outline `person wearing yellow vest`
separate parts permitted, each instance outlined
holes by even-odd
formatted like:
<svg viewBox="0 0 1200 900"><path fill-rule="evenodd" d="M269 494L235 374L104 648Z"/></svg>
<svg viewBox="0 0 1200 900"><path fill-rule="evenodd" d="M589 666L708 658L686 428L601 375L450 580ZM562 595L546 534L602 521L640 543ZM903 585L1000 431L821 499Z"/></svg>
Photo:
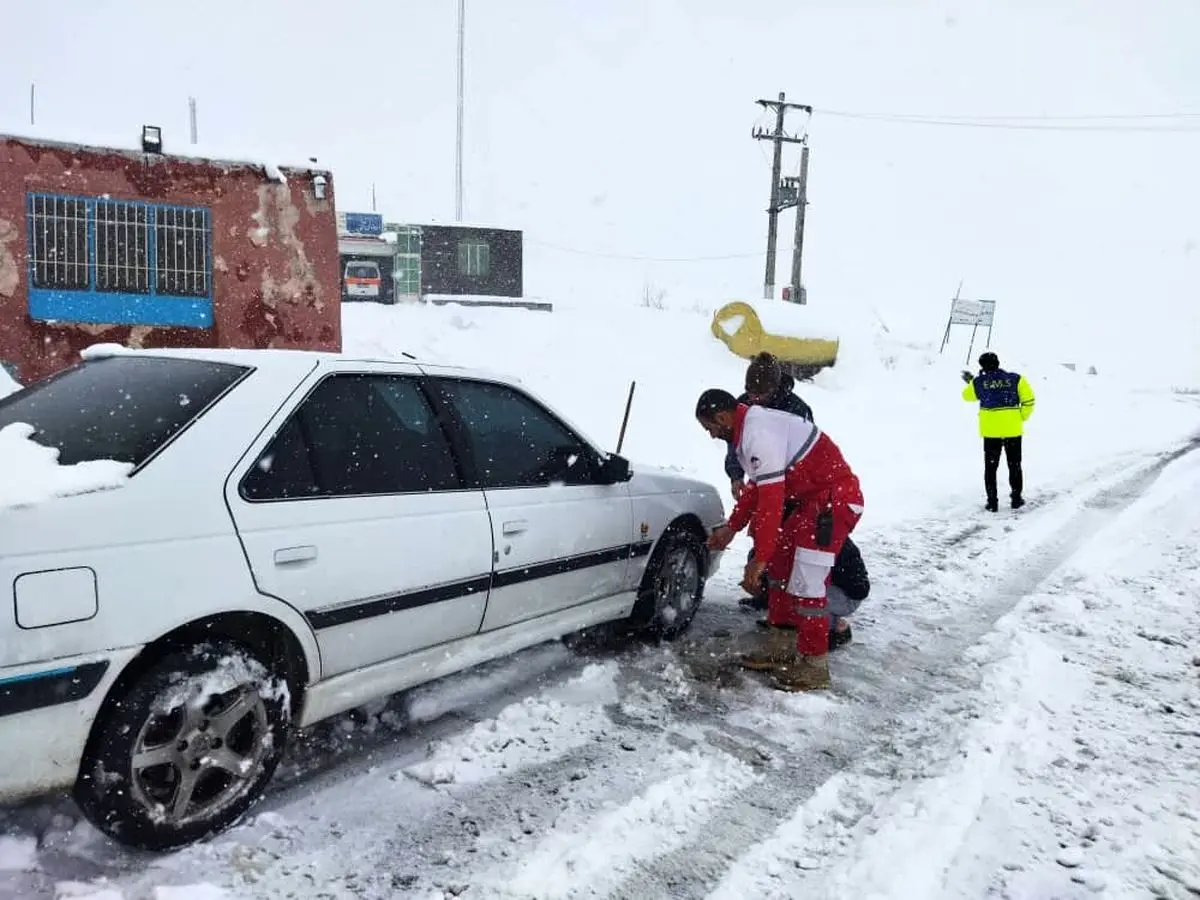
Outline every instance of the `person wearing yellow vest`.
<svg viewBox="0 0 1200 900"><path fill-rule="evenodd" d="M1023 375L1001 369L998 355L989 351L979 357L980 372L977 376L965 370L961 374L966 384L961 395L966 402L979 402L979 429L984 445L984 479L988 511L998 511L997 474L1002 451L1006 458L1013 510L1023 506L1022 437L1025 423L1032 415L1035 403L1033 390Z"/></svg>

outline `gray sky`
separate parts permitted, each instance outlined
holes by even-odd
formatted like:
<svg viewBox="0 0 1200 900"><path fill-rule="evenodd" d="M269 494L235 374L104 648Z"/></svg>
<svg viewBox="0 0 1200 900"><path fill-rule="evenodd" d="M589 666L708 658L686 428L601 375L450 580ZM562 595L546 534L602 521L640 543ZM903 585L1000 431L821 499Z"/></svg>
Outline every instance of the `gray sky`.
<svg viewBox="0 0 1200 900"><path fill-rule="evenodd" d="M1200 119L1136 122L1192 129L1155 133L932 126L836 117L821 110L950 116L1055 116L1200 112L1200 5L1190 0L1059 0L1051 3L650 0L468 0L466 217L527 230L527 293L567 302L633 305L648 281L664 288L675 306L759 296L762 256L689 263L607 259L555 249L662 258L756 254L764 244L769 147L749 138L760 111L753 100L778 94L814 105L805 272L812 303L877 309L888 323L935 339L954 287L999 301L999 338L1039 334L1074 359L1081 344L1101 360L1160 346L1159 356L1200 377ZM168 150L187 141L187 96L199 98L201 143L318 157L334 170L339 209L369 209L372 181L387 217L419 222L454 218L455 0L346 0L325 4L256 0L180 4L131 0L11 3L4 20L11 40L0 60L0 130L26 122L29 81L38 82L40 124L58 131L137 133L143 121L163 125ZM781 247L790 246L791 216L784 214Z"/></svg>

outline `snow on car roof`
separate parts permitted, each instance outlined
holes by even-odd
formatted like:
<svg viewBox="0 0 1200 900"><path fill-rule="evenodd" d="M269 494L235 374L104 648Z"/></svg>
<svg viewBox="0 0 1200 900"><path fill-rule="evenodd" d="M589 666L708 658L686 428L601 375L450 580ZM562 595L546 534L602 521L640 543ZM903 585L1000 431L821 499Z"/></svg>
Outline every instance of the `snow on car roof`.
<svg viewBox="0 0 1200 900"><path fill-rule="evenodd" d="M406 366L432 373L442 372L466 375L517 384L521 380L510 374L491 371L477 370L442 363L432 364L416 358L377 356L296 349L196 348L162 348L136 349L113 343L99 343L88 346L79 353L83 360L95 360L120 355L134 355L184 358L253 366L258 368L291 367L297 364L307 366L319 363L352 362L364 362Z"/></svg>

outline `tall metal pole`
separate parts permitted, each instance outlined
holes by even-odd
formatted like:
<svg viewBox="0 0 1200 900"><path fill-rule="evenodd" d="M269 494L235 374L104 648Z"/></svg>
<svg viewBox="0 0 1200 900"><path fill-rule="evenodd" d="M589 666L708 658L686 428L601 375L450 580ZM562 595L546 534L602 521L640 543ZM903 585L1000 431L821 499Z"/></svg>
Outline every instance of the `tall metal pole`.
<svg viewBox="0 0 1200 900"><path fill-rule="evenodd" d="M809 148L806 142L802 147L800 172L798 180L795 231L792 255L791 287L793 303L806 304L806 295L802 287L801 280L802 253L805 222L807 174L808 166Z"/></svg>
<svg viewBox="0 0 1200 900"><path fill-rule="evenodd" d="M189 97L190 140L191 144L196 145L198 140L197 100L193 97Z"/></svg>
<svg viewBox="0 0 1200 900"><path fill-rule="evenodd" d="M770 197L766 263L764 283L764 298L769 299L774 295L776 265L776 253L779 207L779 192L782 163L782 140L786 107L784 106L785 92L780 92L778 99L773 155L771 192Z"/></svg>
<svg viewBox="0 0 1200 900"><path fill-rule="evenodd" d="M31 126L36 124L35 117L35 84L31 82L30 91L30 122Z"/></svg>
<svg viewBox="0 0 1200 900"><path fill-rule="evenodd" d="M461 222L463 217L463 132L464 110L464 47L465 25L465 0L459 0L458 9L458 46L457 69L457 120L456 143L456 221Z"/></svg>

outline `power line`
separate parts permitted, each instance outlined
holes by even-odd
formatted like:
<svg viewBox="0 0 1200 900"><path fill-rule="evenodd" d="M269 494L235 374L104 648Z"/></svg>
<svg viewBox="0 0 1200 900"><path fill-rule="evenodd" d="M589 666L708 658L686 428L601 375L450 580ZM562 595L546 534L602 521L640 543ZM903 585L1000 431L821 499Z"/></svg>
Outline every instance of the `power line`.
<svg viewBox="0 0 1200 900"><path fill-rule="evenodd" d="M1044 114L1013 116L976 115L906 114L854 112L823 110L827 115L886 116L894 118L915 119L933 119L955 121L1085 121L1109 121L1155 119L1200 118L1200 112L1184 112L1180 111L1164 113L1053 115Z"/></svg>
<svg viewBox="0 0 1200 900"><path fill-rule="evenodd" d="M765 256L765 251L759 251L743 253L692 257L663 257L621 254L572 248L538 240L525 236L526 243L565 253L599 258L631 261L673 263L684 263L718 261L751 258L759 258Z"/></svg>
<svg viewBox="0 0 1200 900"><path fill-rule="evenodd" d="M1035 116L1017 117L947 116L880 113L825 109L817 108L815 114L841 118L892 123L954 127L987 128L1002 130L1013 130L1101 132L1200 132L1200 113L1177 113L1095 116ZM1177 122L1184 123L1177 125L1125 124L1139 121L1145 123L1152 121Z"/></svg>

